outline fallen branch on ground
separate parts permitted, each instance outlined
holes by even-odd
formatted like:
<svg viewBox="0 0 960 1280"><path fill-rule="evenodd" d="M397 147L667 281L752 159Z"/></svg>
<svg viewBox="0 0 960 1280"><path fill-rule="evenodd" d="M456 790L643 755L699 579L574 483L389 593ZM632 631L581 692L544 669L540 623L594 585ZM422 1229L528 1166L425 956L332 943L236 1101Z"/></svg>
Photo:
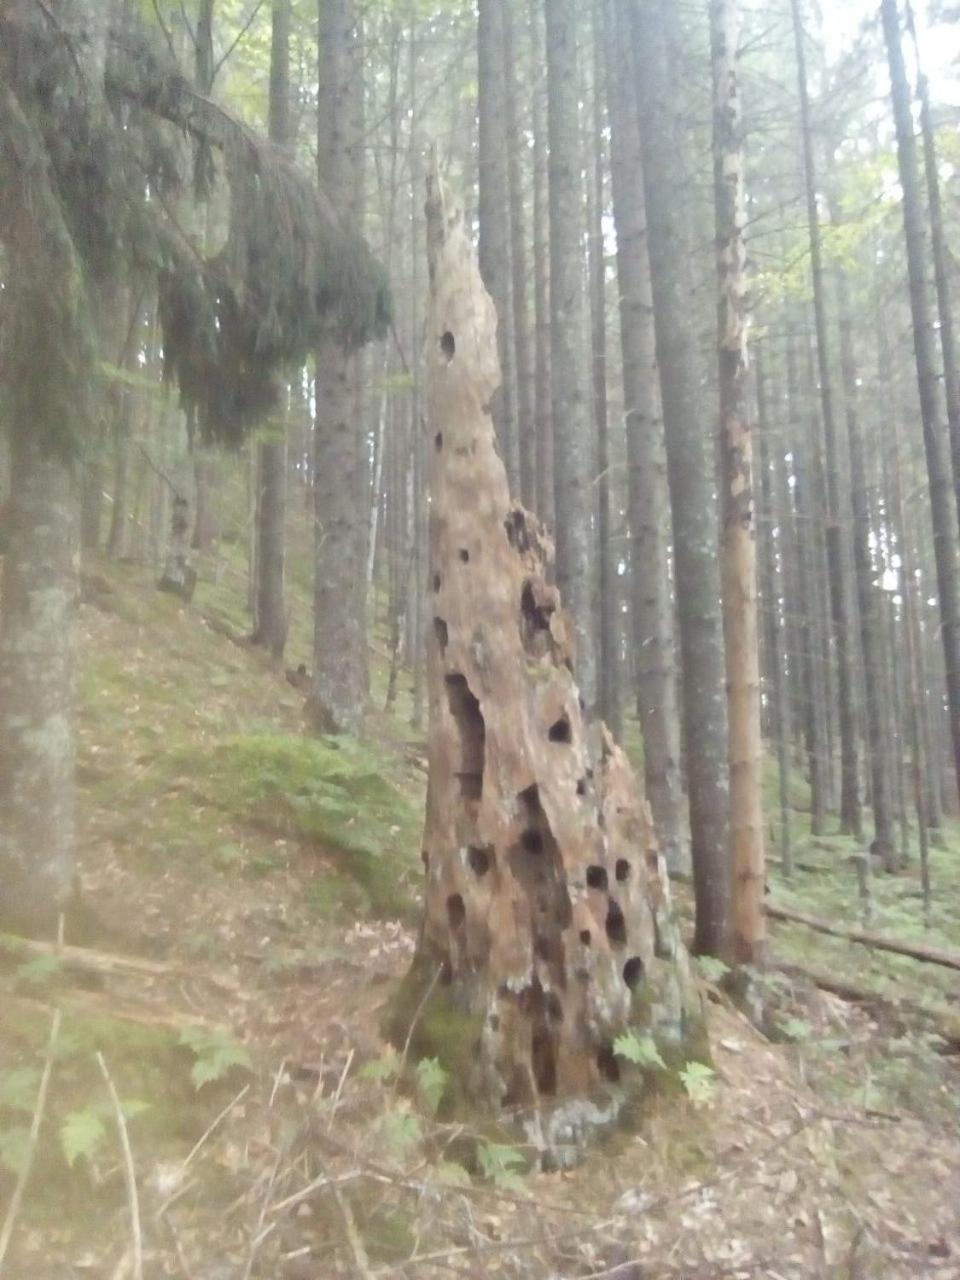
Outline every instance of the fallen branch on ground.
<svg viewBox="0 0 960 1280"><path fill-rule="evenodd" d="M75 946L24 938L17 935L1 934L0 939L0 950L22 955L55 957L65 969L104 975L132 976L151 978L177 977L194 979L199 977L217 989L232 993L238 991L238 983L229 975L212 973L199 968L186 968L173 964Z"/></svg>
<svg viewBox="0 0 960 1280"><path fill-rule="evenodd" d="M903 941L868 931L846 929L821 918L799 911L783 907L767 902L765 906L766 914L773 919L800 924L819 932L880 950L906 956L921 962L933 964L960 971L960 953L916 943Z"/></svg>

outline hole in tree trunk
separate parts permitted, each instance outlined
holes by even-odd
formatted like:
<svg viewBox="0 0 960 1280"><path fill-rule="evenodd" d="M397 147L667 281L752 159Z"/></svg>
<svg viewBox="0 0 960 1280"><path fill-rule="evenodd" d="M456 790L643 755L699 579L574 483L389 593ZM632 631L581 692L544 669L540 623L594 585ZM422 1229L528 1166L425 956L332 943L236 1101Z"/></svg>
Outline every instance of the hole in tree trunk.
<svg viewBox="0 0 960 1280"><path fill-rule="evenodd" d="M541 802L539 788L534 784L517 795L521 811L522 830L517 841L507 853L507 861L512 873L528 898L534 955L549 966L553 985L565 982L565 960L562 933L573 917L560 851Z"/></svg>
<svg viewBox="0 0 960 1280"><path fill-rule="evenodd" d="M456 345L454 335L449 331L445 331L440 340L440 346L442 352L448 361L452 360L456 349Z"/></svg>
<svg viewBox="0 0 960 1280"><path fill-rule="evenodd" d="M436 594L440 591L441 585L441 576L439 573L435 573L432 580L433 590Z"/></svg>
<svg viewBox="0 0 960 1280"><path fill-rule="evenodd" d="M434 439L435 448L438 452L442 450L443 444L443 436L442 432L437 432Z"/></svg>
<svg viewBox="0 0 960 1280"><path fill-rule="evenodd" d="M525 850L532 854L540 854L543 850L543 837L540 831L534 830L530 830L523 833L521 841Z"/></svg>
<svg viewBox="0 0 960 1280"><path fill-rule="evenodd" d="M547 1029L541 1026L534 1029L532 1039L532 1068L538 1091L542 1095L552 1095L556 1093L557 1083L555 1047L553 1037Z"/></svg>
<svg viewBox="0 0 960 1280"><path fill-rule="evenodd" d="M536 652L543 649L545 637L550 633L550 611L537 604L531 582L524 583L521 595L521 630L524 647L529 651Z"/></svg>
<svg viewBox="0 0 960 1280"><path fill-rule="evenodd" d="M628 879L630 872L630 865L627 859L621 858L616 861L615 872L616 880L622 883Z"/></svg>
<svg viewBox="0 0 960 1280"><path fill-rule="evenodd" d="M586 778L582 778L577 781L576 790L578 796L585 796L587 791L587 782Z"/></svg>
<svg viewBox="0 0 960 1280"><path fill-rule="evenodd" d="M626 927L624 915L618 903L611 899L608 905L605 928L608 937L612 945L622 945L626 943Z"/></svg>
<svg viewBox="0 0 960 1280"><path fill-rule="evenodd" d="M466 677L458 672L445 677L449 708L457 726L460 742L460 769L457 774L461 787L461 794L466 799L479 800L482 795L485 752L485 724L478 701L470 689Z"/></svg>
<svg viewBox="0 0 960 1280"><path fill-rule="evenodd" d="M586 883L589 888L606 891L608 884L608 878L606 870L602 867L597 865L592 865L587 867L586 876Z"/></svg>
<svg viewBox="0 0 960 1280"><path fill-rule="evenodd" d="M459 551L459 558L462 563L468 563L470 559L470 555L469 551L465 548L461 548Z"/></svg>
<svg viewBox="0 0 960 1280"><path fill-rule="evenodd" d="M441 654L445 652L448 642L448 626L445 620L439 617L434 617L434 628L436 637L441 650Z"/></svg>
<svg viewBox="0 0 960 1280"><path fill-rule="evenodd" d="M591 942L591 934L590 930L585 929L580 931L579 935L581 943L585 946L590 946Z"/></svg>
<svg viewBox="0 0 960 1280"><path fill-rule="evenodd" d="M604 1079L612 1083L617 1083L620 1079L620 1068L611 1046L605 1046L597 1051L596 1061L599 1072Z"/></svg>
<svg viewBox="0 0 960 1280"><path fill-rule="evenodd" d="M490 868L493 852L493 846L469 846L468 851L468 862L472 870L478 878L484 876Z"/></svg>
<svg viewBox="0 0 960 1280"><path fill-rule="evenodd" d="M632 990L636 988L643 979L644 971L644 964L642 959L636 955L628 959L623 968L623 979L628 988Z"/></svg>
<svg viewBox="0 0 960 1280"><path fill-rule="evenodd" d="M572 740L572 733L570 721L566 715L564 715L551 725L548 732L548 737L551 742L569 744Z"/></svg>
<svg viewBox="0 0 960 1280"><path fill-rule="evenodd" d="M525 512L520 508L514 508L508 515L504 522L505 531L510 545L523 555L529 550L530 542L527 531Z"/></svg>
<svg viewBox="0 0 960 1280"><path fill-rule="evenodd" d="M452 930L456 930L462 927L465 921L465 905L462 897L459 893L448 896L447 903L447 910L449 923Z"/></svg>

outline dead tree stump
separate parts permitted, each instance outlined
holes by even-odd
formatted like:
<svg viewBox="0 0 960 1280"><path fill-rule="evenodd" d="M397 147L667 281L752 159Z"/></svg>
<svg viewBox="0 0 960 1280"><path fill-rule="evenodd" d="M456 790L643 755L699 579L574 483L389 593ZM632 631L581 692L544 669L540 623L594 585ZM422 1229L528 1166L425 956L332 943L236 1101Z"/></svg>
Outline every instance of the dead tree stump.
<svg viewBox="0 0 960 1280"><path fill-rule="evenodd" d="M671 909L667 874L633 770L603 724L586 726L575 680L572 631L550 578L552 544L538 520L511 501L503 463L497 451L488 402L499 382L495 309L483 286L461 219L434 178L428 202L432 325L428 335L430 491L429 775L423 850L426 875L424 915L415 959L389 1019L389 1035L413 1057L438 1055L464 1098L482 1110L520 1119L546 1156L564 1161L590 1131L614 1120L627 1095L613 1041L629 1028L651 1036L675 1061L704 1046L702 1009Z"/></svg>

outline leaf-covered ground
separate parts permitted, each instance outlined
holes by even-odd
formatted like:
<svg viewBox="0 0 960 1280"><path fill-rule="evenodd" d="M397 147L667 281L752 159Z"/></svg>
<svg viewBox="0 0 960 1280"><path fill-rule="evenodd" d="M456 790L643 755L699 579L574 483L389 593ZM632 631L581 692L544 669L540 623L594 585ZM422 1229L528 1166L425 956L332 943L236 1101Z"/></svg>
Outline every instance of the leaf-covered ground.
<svg viewBox="0 0 960 1280"><path fill-rule="evenodd" d="M720 992L716 968L703 968L713 1034L714 1068L668 1082L634 1131L618 1134L564 1175L528 1171L528 1153L509 1136L446 1118L441 1065L405 1063L412 1091L379 1038L379 1021L414 947L424 774L404 688L396 717L376 716L369 744L303 738L301 694L260 657L225 637L220 622L243 632L242 576L229 562L205 576L190 608L155 591L143 570L101 567L86 576L80 626L81 879L90 915L59 956L0 939L0 1196L6 1199L24 1151L56 1006L62 1009L38 1154L5 1273L15 1280L134 1275L130 1216L116 1118L97 1053L122 1100L139 1189L145 1276L205 1280L322 1280L341 1276L586 1278L620 1267L619 1278L960 1277L960 1036L957 974L782 924L774 929L763 1034ZM933 857L934 909L925 931L915 867L896 878L875 877L873 929L959 949L960 840L954 830ZM849 841L806 836L803 784L794 785L797 871L789 884L771 875L772 898L855 927L860 909ZM864 996L856 1002L819 990L809 975L838 979ZM387 677L381 642L371 647L379 705ZM290 662L306 661L307 634L293 634Z"/></svg>

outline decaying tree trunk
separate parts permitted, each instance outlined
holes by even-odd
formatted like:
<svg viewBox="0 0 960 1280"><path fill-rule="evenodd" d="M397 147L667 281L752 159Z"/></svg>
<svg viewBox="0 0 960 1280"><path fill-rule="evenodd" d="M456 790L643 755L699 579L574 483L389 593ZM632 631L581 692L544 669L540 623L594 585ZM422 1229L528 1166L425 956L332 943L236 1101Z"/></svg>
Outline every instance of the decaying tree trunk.
<svg viewBox="0 0 960 1280"><path fill-rule="evenodd" d="M570 622L548 577L553 548L538 519L511 502L504 465L497 453L489 403L499 378L494 307L482 284L462 223L434 184L429 201L432 311L428 333L430 494L429 778L423 855L426 868L425 911L416 957L389 1021L390 1037L414 1056L438 1055L472 1103L522 1122L546 1161L563 1162L592 1129L615 1120L624 1095L613 1041L631 1026L649 1033L679 1058L703 1038L702 1014L672 913L665 867L657 848L648 809L625 757L603 725L586 726L573 673Z"/></svg>

